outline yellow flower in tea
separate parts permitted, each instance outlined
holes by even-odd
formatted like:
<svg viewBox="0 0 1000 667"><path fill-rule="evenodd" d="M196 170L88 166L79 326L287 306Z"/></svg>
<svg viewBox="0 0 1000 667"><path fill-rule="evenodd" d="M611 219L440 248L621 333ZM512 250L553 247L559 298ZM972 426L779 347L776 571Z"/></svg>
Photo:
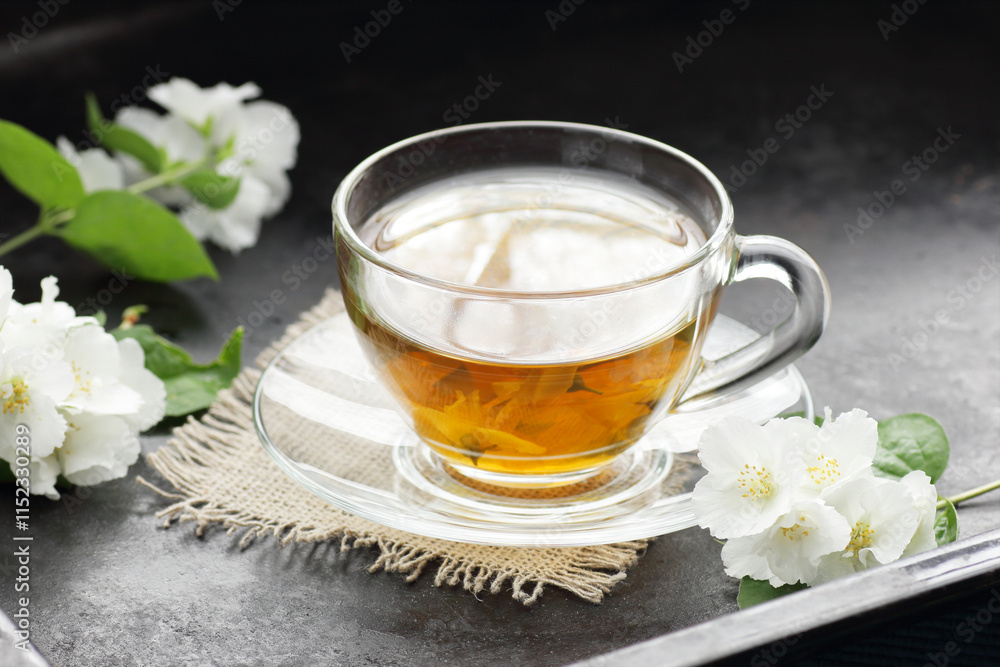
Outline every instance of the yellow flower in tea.
<svg viewBox="0 0 1000 667"><path fill-rule="evenodd" d="M491 363L451 357L413 344L366 319L363 341L371 345L379 371L387 387L411 415L416 432L437 451L457 463L470 463L487 470L553 473L588 468L609 460L644 434L650 419L658 416L658 405L672 401L683 383L696 352L689 343L694 330L682 332L612 358L580 364L540 365Z"/></svg>
<svg viewBox="0 0 1000 667"><path fill-rule="evenodd" d="M545 450L537 445L514 435L508 431L518 418L515 405L501 405L503 399L498 399L486 404L481 404L478 391L474 391L468 396L459 391L457 401L441 410L422 407L414 408L415 427L423 436L442 442L447 442L462 449L481 454L493 450L513 451L522 454L542 454Z"/></svg>

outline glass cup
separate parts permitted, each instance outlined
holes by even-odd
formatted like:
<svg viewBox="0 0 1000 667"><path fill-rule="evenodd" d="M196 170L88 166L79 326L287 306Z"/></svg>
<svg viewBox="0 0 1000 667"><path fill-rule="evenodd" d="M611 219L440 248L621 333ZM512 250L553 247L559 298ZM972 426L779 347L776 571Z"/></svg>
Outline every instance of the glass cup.
<svg viewBox="0 0 1000 667"><path fill-rule="evenodd" d="M819 267L802 249L778 237L736 235L731 202L720 181L695 159L662 143L615 129L558 122L506 122L462 126L428 133L391 145L365 160L342 181L332 205L342 296L369 364L420 441L423 454L457 478L504 487L548 487L578 483L597 476L675 409L738 392L777 372L811 347L821 335L828 315L829 288ZM753 342L715 361L704 360L700 353L725 285L752 278L770 278L791 290L794 300L788 317Z"/></svg>

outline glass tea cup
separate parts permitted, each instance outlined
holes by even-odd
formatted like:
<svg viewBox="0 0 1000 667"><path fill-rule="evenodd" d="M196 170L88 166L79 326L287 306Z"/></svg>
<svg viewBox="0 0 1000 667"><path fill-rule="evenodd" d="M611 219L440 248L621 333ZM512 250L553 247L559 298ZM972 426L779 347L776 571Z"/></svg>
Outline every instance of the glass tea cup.
<svg viewBox="0 0 1000 667"><path fill-rule="evenodd" d="M560 122L506 122L462 126L420 135L385 148L361 163L341 182L332 205L342 298L369 363L417 438L423 455L461 478L502 487L549 487L580 483L608 468L680 404L738 392L777 372L811 347L822 333L828 312L829 289L820 268L803 250L783 239L766 236L741 237L733 229L733 207L720 181L695 159L662 143L618 130ZM795 300L789 317L753 342L714 362L700 354L725 285L752 278L770 278L789 288Z"/></svg>

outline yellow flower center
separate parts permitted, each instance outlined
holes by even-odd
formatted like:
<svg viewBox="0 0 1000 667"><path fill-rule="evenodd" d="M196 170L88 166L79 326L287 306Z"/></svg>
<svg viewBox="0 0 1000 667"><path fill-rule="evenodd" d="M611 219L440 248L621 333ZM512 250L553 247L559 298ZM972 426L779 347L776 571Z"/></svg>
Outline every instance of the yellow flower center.
<svg viewBox="0 0 1000 667"><path fill-rule="evenodd" d="M3 397L3 410L4 414L17 412L23 414L29 402L28 388L22 378L11 380L11 390Z"/></svg>
<svg viewBox="0 0 1000 667"><path fill-rule="evenodd" d="M840 476L839 465L837 460L832 458L828 459L821 453L817 458L817 464L813 466L807 467L807 471L816 485L826 486L835 483Z"/></svg>
<svg viewBox="0 0 1000 667"><path fill-rule="evenodd" d="M870 547L873 541L874 533L869 524L859 520L855 525L851 535L851 539L845 550L850 554L856 557L861 549Z"/></svg>
<svg viewBox="0 0 1000 667"><path fill-rule="evenodd" d="M797 523L790 527L784 527L780 528L783 537L787 537L790 541L794 541L796 538L809 536L809 530L802 524L807 520L804 515L801 514L798 521L803 523Z"/></svg>
<svg viewBox="0 0 1000 667"><path fill-rule="evenodd" d="M763 465L759 468L745 463L745 470L740 471L738 479L738 486L744 490L742 497L755 501L769 497L774 489L774 485L771 474Z"/></svg>
<svg viewBox="0 0 1000 667"><path fill-rule="evenodd" d="M89 379L84 379L81 375L81 371L75 362L71 362L73 372L76 385L79 390L84 393L89 394L92 392L92 381ZM87 371L83 373L89 378L90 373Z"/></svg>

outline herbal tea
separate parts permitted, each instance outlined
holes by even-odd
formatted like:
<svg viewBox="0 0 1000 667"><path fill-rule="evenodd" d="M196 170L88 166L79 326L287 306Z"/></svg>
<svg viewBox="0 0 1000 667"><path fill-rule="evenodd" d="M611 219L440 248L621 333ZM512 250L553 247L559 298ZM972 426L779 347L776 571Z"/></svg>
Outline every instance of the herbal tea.
<svg viewBox="0 0 1000 667"><path fill-rule="evenodd" d="M351 291L343 278L345 301L379 377L412 421L415 431L438 453L459 466L504 473L551 474L590 470L610 461L645 433L649 425L672 407L696 370L704 330L714 314L715 298L700 299L673 285L674 292L655 291L624 306L617 299L593 297L593 290L640 280L680 263L706 243L703 231L674 201L631 182L543 168L480 171L419 188L376 212L358 232L362 240L398 267L436 280L509 294L503 309L486 311L474 298L440 299L396 286L370 291L366 302ZM532 293L561 294L562 311L550 301L543 310L529 298Z"/></svg>

